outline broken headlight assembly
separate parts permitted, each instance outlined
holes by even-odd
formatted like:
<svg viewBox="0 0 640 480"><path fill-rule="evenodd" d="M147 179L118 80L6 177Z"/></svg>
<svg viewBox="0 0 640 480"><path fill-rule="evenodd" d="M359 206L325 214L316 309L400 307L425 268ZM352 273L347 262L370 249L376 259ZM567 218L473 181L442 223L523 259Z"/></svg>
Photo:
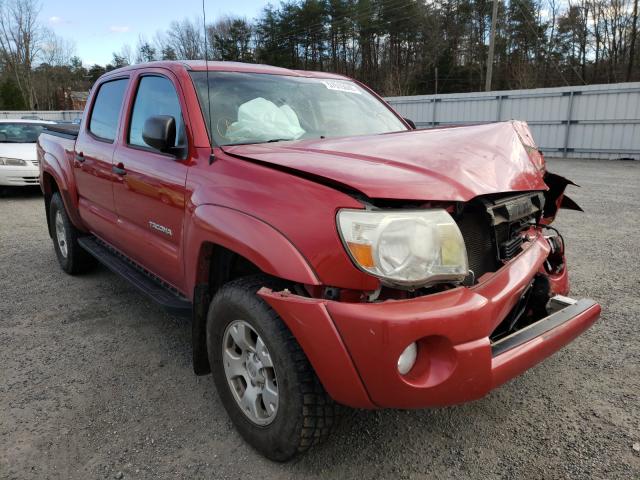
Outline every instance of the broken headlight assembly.
<svg viewBox="0 0 640 480"><path fill-rule="evenodd" d="M345 247L355 265L362 270L379 278L384 285L410 289L423 287L446 282L455 283L462 282L468 274L468 259L464 241L458 226L450 215L442 209L395 211L376 211L343 209L338 212L337 219L338 230Z"/></svg>

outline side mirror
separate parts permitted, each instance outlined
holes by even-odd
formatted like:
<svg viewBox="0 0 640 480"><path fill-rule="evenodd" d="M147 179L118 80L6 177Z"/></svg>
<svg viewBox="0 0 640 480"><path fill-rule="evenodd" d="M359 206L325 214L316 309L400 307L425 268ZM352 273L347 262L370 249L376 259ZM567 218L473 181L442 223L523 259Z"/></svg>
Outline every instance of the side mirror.
<svg viewBox="0 0 640 480"><path fill-rule="evenodd" d="M148 118L145 122L143 128L142 137L145 143L153 148L165 153L171 153L174 149L176 137L176 122L174 116L162 115L156 115Z"/></svg>
<svg viewBox="0 0 640 480"><path fill-rule="evenodd" d="M409 124L409 125L414 131L417 128L415 122L409 118L403 117L404 121Z"/></svg>

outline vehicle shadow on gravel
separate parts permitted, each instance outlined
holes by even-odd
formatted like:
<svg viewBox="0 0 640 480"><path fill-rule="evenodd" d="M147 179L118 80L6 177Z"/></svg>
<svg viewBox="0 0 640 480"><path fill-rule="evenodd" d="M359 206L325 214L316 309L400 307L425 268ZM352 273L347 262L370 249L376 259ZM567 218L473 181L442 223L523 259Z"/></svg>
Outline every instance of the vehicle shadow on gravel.
<svg viewBox="0 0 640 480"><path fill-rule="evenodd" d="M39 186L8 187L0 186L0 199L5 198L25 199L30 198L41 196L41 191Z"/></svg>

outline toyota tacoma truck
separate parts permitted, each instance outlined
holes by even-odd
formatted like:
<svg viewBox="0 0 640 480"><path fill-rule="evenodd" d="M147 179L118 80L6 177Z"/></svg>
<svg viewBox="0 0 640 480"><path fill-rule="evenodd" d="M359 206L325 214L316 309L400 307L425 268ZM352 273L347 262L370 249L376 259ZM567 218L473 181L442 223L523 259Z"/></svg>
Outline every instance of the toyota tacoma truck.
<svg viewBox="0 0 640 480"><path fill-rule="evenodd" d="M50 126L39 138L40 179L50 234L60 266L69 274L81 273L98 260L168 309L192 317L193 368L198 376L211 373L221 400L238 431L259 453L284 462L328 436L342 406L366 409L439 407L475 400L554 353L592 325L600 315L600 306L592 300L567 298L569 288L564 239L551 224L560 208L580 209L564 192L570 181L549 172L525 122L514 121L418 131L365 85L344 76L239 63L174 61L131 66L109 72L95 82L80 126Z"/></svg>

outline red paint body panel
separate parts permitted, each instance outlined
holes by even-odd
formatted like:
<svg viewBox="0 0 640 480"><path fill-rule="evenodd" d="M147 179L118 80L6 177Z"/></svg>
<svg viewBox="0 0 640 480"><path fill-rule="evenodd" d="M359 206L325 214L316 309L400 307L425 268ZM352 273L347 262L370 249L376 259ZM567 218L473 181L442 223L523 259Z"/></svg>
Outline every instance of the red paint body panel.
<svg viewBox="0 0 640 480"><path fill-rule="evenodd" d="M268 224L254 217L230 208L216 205L201 205L195 209L190 219L185 235L185 250L192 253L186 258L186 270L193 273L193 281L186 286L191 292L195 286L195 275L199 249L204 242L211 242L234 251L258 266L263 272L300 283L314 285L319 283L316 274L306 260L289 240Z"/></svg>
<svg viewBox="0 0 640 480"><path fill-rule="evenodd" d="M57 137L53 137L46 135L42 135L39 140L37 146L37 155L40 160L39 165L39 182L44 192L51 193L45 190L51 188L45 176L51 177L62 193L62 198L72 223L78 228L82 230L86 230L78 211L78 200L77 189L73 174L72 168L75 144L74 140Z"/></svg>
<svg viewBox="0 0 640 480"><path fill-rule="evenodd" d="M112 141L105 140L97 137L88 130L89 120L96 98L95 94L103 83L94 88L86 106L86 113L82 118L80 130L75 144L74 153L71 158L78 199L78 211L83 223L89 231L99 236L113 241L114 233L117 229L117 217L114 206L113 186L116 176L112 171L113 154L117 144L117 137ZM131 80L129 75L119 73L107 78L110 80L127 80L126 93L131 91ZM121 131L123 105L120 107L120 119L116 134ZM76 155L80 155L85 161L79 162Z"/></svg>
<svg viewBox="0 0 640 480"><path fill-rule="evenodd" d="M339 208L362 208L361 204L351 197L326 186L266 167L231 157L216 149L214 162L210 165L207 157L192 168L187 181L187 189L193 192L189 209L205 204L214 204L238 210L266 222L288 239L314 269L321 283L332 286L364 290L375 290L379 284L378 280L356 268L345 253L336 228L335 215ZM292 279L280 272L283 278ZM286 262L279 265L284 269Z"/></svg>
<svg viewBox="0 0 640 480"><path fill-rule="evenodd" d="M111 163L127 171L125 176L114 175L111 183L115 214L117 218L117 235L109 235L110 242L121 251L141 265L179 290L185 290L184 263L182 244L185 215L186 179L190 161L186 160L181 161L172 156L128 144L128 134L131 118L129 113L122 118L119 140L114 150ZM180 84L173 72L160 68L147 68L142 71L136 70L130 76L130 94L124 99L123 112L132 112L135 100L135 93L142 75L159 75L171 81L182 104L187 103ZM160 234L149 226L150 220L170 230L172 235ZM191 125L189 112L183 107L183 117L188 133Z"/></svg>
<svg viewBox="0 0 640 480"><path fill-rule="evenodd" d="M217 148L211 148L204 119L188 70L205 70L205 62L157 62L118 69L102 77L90 97L77 140L42 134L38 145L43 189L52 189L44 180L52 177L63 196L67 210L77 228L96 234L192 299L197 282L203 281L201 258L209 243L222 246L246 258L265 273L308 286L318 297L326 286L351 290L353 300L380 287L379 280L355 267L344 250L336 225L335 215L340 208L365 208L366 199L345 192L358 191L372 199L463 202L488 193L548 190L543 180L544 162L525 123L514 122L346 138L336 138ZM530 237L524 250L495 273L485 274L475 287L460 287L408 300L350 303L262 290L258 293L279 313L302 347L327 391L339 402L361 408L394 407L409 408L452 404L475 399L545 358L591 325L601 312L597 305L545 334L492 359L489 336L514 306L537 272L546 274L544 265L551 248L542 235ZM163 75L174 83L182 109L189 150L184 161L127 145L130 114L139 79L146 74ZM116 138L112 143L100 141L87 132L87 124L99 83L121 77L129 78ZM273 67L225 62L208 62L211 70L332 78L343 77L321 72L300 72ZM412 342L417 340L420 353L415 367L404 378L397 373L398 355ZM567 294L569 286L566 266L560 273L548 276L553 293ZM153 221L171 231L171 236L150 227ZM127 172L125 178L112 172L114 164ZM87 160L78 163L76 153L82 152Z"/></svg>
<svg viewBox="0 0 640 480"><path fill-rule="evenodd" d="M348 185L373 198L460 201L467 201L479 195L501 192L547 190L538 166L533 163L512 122L503 122L476 126L410 131L371 136L336 138L226 147L227 152L309 173Z"/></svg>
<svg viewBox="0 0 640 480"><path fill-rule="evenodd" d="M347 350L326 309L326 301L306 298L293 295L284 295L272 292L263 288L258 294L264 299L279 313L291 331L297 339L323 385L333 399L345 405L360 408L375 408L369 397L355 368Z"/></svg>
<svg viewBox="0 0 640 480"><path fill-rule="evenodd" d="M547 357L595 322L600 312L599 305L542 336L494 358L488 336L509 312L532 277L545 260L550 247L540 236L528 248L509 264L486 281L474 288L459 288L441 293L409 300L389 301L374 304L350 303L317 300L325 305L343 341L324 337L323 351L340 352L343 342L351 356L371 400L377 407L416 408L450 405L480 398L497 386ZM397 370L397 359L406 346L418 340L420 353L415 368L417 374L402 377ZM295 308L297 318L301 316L300 304L292 305L298 297L279 296L278 303L267 297L272 306L285 318ZM337 371L325 381L328 385L342 384L344 377ZM311 337L316 339L316 331L312 330ZM361 403L348 405L362 407Z"/></svg>

